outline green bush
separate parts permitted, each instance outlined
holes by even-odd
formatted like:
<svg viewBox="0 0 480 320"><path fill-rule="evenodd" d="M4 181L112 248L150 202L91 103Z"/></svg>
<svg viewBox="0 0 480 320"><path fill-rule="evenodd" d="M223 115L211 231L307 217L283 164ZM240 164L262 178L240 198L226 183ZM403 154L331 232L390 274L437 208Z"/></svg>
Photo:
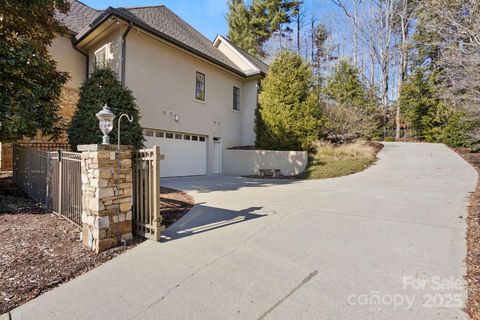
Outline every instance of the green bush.
<svg viewBox="0 0 480 320"><path fill-rule="evenodd" d="M472 146L470 150L472 154L473 153L479 153L480 151L480 145L476 144L477 145Z"/></svg>
<svg viewBox="0 0 480 320"><path fill-rule="evenodd" d="M323 92L324 96L328 99L327 105L323 108L324 126L324 130L328 138L338 141L344 141L353 140L360 137L367 139L379 134L379 122L381 115L365 84L361 80L360 73L356 67L352 65L346 60L341 60L332 75L328 80Z"/></svg>
<svg viewBox="0 0 480 320"><path fill-rule="evenodd" d="M318 138L320 126L320 116L318 96L313 87L313 79L311 67L296 53L289 51L281 51L272 63L268 74L261 84L262 89L259 95L259 103L256 120L256 146L263 149L278 150L308 150L313 142Z"/></svg>
<svg viewBox="0 0 480 320"><path fill-rule="evenodd" d="M96 113L100 111L105 103L116 116L113 128L109 135L111 144L117 143L117 121L119 116L124 113L132 117L134 122L122 125L121 138L122 145L131 145L137 149L142 148L144 139L141 127L139 123L140 115L132 92L118 81L117 73L106 67L95 69L87 80L85 81L80 89L80 96L77 107L69 127L68 132L69 143L74 151L79 144L92 144L101 143L102 138L102 134L99 128Z"/></svg>

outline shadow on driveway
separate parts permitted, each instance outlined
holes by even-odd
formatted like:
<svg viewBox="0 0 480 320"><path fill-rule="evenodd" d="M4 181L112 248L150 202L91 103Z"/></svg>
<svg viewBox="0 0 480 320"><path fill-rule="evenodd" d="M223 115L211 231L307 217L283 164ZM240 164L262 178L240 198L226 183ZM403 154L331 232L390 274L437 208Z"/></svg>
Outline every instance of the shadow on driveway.
<svg viewBox="0 0 480 320"><path fill-rule="evenodd" d="M235 191L243 188L260 187L268 187L274 185L283 185L300 183L304 180L298 179L292 179L284 178L280 179L258 178L241 177L224 175L217 175L215 176L180 177L172 178L162 178L161 180L162 186L168 187L184 191L193 191L199 193L207 193L215 191Z"/></svg>
<svg viewBox="0 0 480 320"><path fill-rule="evenodd" d="M200 203L194 206L194 208L189 213L164 231L161 236L161 242L166 242L213 230L224 227L230 226L235 224L262 217L268 214L253 213L263 208L261 207L251 207L238 211L212 207Z"/></svg>

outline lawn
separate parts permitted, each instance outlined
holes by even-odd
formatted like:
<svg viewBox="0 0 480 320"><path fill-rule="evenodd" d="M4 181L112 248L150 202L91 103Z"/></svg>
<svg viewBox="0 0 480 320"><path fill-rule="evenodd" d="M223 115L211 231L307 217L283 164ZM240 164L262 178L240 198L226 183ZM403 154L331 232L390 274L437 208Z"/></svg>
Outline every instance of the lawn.
<svg viewBox="0 0 480 320"><path fill-rule="evenodd" d="M382 149L383 145L375 142L357 141L353 143L349 143L340 145L336 145L328 142L320 141L314 145L314 151L309 154L309 163L305 171L296 177L300 179L323 179L343 176L355 173L364 170L376 161L376 154Z"/></svg>

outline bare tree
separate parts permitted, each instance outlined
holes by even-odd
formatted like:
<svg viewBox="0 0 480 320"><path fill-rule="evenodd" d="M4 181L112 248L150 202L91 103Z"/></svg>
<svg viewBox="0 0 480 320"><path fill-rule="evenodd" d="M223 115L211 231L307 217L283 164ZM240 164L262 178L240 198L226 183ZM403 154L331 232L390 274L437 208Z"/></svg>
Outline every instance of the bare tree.
<svg viewBox="0 0 480 320"><path fill-rule="evenodd" d="M402 86L407 76L408 60L408 47L409 39L412 23L416 16L415 16L418 6L421 1L411 0L400 0L397 4L397 8L395 12L398 21L396 23L398 28L397 32L399 35L399 48L398 53L399 59L398 70L397 93L397 97L399 94ZM401 112L400 105L397 100L396 107L395 121L396 129L395 138L399 140L401 132Z"/></svg>
<svg viewBox="0 0 480 320"><path fill-rule="evenodd" d="M370 61L370 86L375 89L377 81L379 82L381 103L385 118L389 105L389 99L392 79L390 77L395 62L392 58L394 47L393 47L395 36L394 30L395 6L396 0L352 0L350 6L348 1L344 0L330 0L340 8L351 21L353 25L352 35L354 44L353 53L355 63L358 67L358 55L360 43L368 49ZM377 80L376 70L378 69L380 73Z"/></svg>
<svg viewBox="0 0 480 320"><path fill-rule="evenodd" d="M427 27L441 36L437 44L440 49L439 65L443 70L440 78L442 90L440 90L441 95L456 106L465 109L476 119L480 119L480 74L479 70L480 62L480 4L478 0L427 0L424 7L428 20ZM471 134L472 141L480 142L480 129L476 128Z"/></svg>
<svg viewBox="0 0 480 320"><path fill-rule="evenodd" d="M480 52L480 2L476 0L426 0L422 6L422 12L425 16L427 29L439 35L436 44L440 50L439 65L443 70L440 78L443 88L441 92L444 96L457 105L480 114L480 74L479 70Z"/></svg>

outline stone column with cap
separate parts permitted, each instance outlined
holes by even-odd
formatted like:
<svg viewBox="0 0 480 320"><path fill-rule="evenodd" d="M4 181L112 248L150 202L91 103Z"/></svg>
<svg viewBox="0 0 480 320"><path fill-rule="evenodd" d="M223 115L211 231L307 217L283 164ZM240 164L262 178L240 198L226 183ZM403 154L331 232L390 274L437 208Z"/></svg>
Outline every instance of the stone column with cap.
<svg viewBox="0 0 480 320"><path fill-rule="evenodd" d="M82 216L82 243L98 253L109 249L133 238L132 231L132 148L128 146L121 146L119 154L116 145L102 145L78 145L78 150L81 154L82 202L83 207ZM120 173L117 177L118 163L118 156L120 156Z"/></svg>

